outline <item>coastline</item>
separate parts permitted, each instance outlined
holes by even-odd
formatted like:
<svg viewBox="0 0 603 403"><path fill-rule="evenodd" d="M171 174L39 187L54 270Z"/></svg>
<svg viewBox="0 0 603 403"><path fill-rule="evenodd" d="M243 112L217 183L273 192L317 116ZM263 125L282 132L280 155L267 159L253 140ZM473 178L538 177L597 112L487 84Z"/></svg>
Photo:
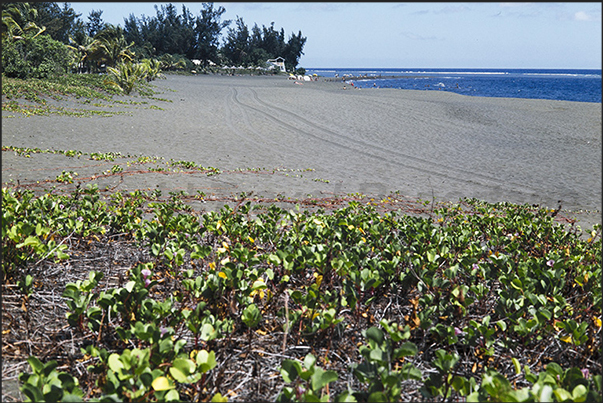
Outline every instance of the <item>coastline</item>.
<svg viewBox="0 0 603 403"><path fill-rule="evenodd" d="M358 76L354 76L332 77L324 77L324 81L329 82L342 82L350 80L368 80L375 79L373 80L382 79L415 79L428 78L432 78L432 76L418 76L396 75L377 75L373 76L363 75Z"/></svg>
<svg viewBox="0 0 603 403"><path fill-rule="evenodd" d="M330 197L360 193L376 198L397 194L416 200L457 202L463 196L487 201L536 204L554 209L560 202L565 212L582 217L586 228L601 221L601 104L526 99L469 97L447 92L379 89L343 89L344 82L325 80L296 83L285 76L169 76L153 83L165 92L157 97L171 101L152 101L162 111L140 106L128 108L128 114L105 117L38 116L2 119L2 145L144 155L155 155L178 161L194 161L200 165L215 167L227 173L211 177L202 174L186 175L153 174L112 179L118 190L159 189L220 196L254 192L257 197L299 199L307 197ZM2 161L3 183L13 180L24 184L52 178L67 168L77 171L80 176L112 166L82 159L66 162L58 156L34 156L28 159L4 151Z"/></svg>

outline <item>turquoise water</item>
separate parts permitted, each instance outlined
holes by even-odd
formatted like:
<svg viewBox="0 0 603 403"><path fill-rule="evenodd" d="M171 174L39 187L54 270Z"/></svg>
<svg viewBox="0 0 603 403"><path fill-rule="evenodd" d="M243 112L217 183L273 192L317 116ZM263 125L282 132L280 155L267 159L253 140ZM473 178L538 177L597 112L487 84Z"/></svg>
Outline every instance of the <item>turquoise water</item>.
<svg viewBox="0 0 603 403"><path fill-rule="evenodd" d="M393 88L413 90L429 90L448 91L471 96L545 99L583 102L602 103L602 79L601 70L537 69L390 69L340 69L336 68L316 69L308 68L306 74L316 74L323 77L364 77L349 82L360 88ZM392 76L399 76L396 78L388 78Z"/></svg>

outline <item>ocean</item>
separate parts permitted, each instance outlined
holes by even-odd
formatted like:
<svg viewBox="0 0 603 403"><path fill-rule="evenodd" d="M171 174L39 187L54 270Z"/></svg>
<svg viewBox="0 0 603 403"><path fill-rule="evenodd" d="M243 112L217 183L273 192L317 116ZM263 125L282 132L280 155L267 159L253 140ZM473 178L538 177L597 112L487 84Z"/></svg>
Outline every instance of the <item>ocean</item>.
<svg viewBox="0 0 603 403"><path fill-rule="evenodd" d="M601 70L537 69L406 69L378 68L372 69L307 68L305 74L316 74L322 77L363 77L347 81L359 88L393 88L411 90L430 90L447 91L470 96L520 98L543 99L598 103L602 103L602 79Z"/></svg>

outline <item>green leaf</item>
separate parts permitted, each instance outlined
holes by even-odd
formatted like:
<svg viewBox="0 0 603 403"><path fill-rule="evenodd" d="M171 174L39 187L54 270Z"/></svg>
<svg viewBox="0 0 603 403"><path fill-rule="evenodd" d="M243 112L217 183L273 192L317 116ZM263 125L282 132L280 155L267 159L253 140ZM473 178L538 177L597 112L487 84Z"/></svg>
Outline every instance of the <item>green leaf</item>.
<svg viewBox="0 0 603 403"><path fill-rule="evenodd" d="M190 383L195 381L195 377L191 376L196 372L196 365L191 359L175 358L169 370L170 373L175 380L180 383Z"/></svg>
<svg viewBox="0 0 603 403"><path fill-rule="evenodd" d="M257 326L260 322L262 317L260 311L255 304L249 304L243 311L242 316L242 320L249 328L253 328Z"/></svg>
<svg viewBox="0 0 603 403"><path fill-rule="evenodd" d="M45 401L44 397L40 389L32 385L28 384L23 384L20 389L23 394L28 398L28 401L35 402L41 402Z"/></svg>
<svg viewBox="0 0 603 403"><path fill-rule="evenodd" d="M120 373L118 372L125 367L121 361L120 362L120 357L118 354L114 353L109 356L108 363L108 365L111 370L116 373Z"/></svg>
<svg viewBox="0 0 603 403"><path fill-rule="evenodd" d="M33 236L28 236L25 240L25 241L21 243L16 245L16 248L22 248L26 246L36 246L40 244L40 240L37 237Z"/></svg>
<svg viewBox="0 0 603 403"><path fill-rule="evenodd" d="M254 282L252 286L252 290L257 290L266 289L267 287L263 279L261 277Z"/></svg>
<svg viewBox="0 0 603 403"><path fill-rule="evenodd" d="M407 380L410 379L419 381L422 379L422 375L421 371L412 364L410 363L406 363L401 370L402 377Z"/></svg>
<svg viewBox="0 0 603 403"><path fill-rule="evenodd" d="M480 402L480 396L479 392L475 391L477 392L473 392L467 396L466 400L467 402L476 403Z"/></svg>
<svg viewBox="0 0 603 403"><path fill-rule="evenodd" d="M570 393L566 390L562 388L556 388L553 392L555 396L557 401L561 402L566 401L573 401L572 398L572 394Z"/></svg>
<svg viewBox="0 0 603 403"><path fill-rule="evenodd" d="M228 398L227 397L223 397L219 392L212 397L211 402L228 402Z"/></svg>
<svg viewBox="0 0 603 403"><path fill-rule="evenodd" d="M303 370L299 361L287 359L283 361L280 371L282 377L285 382L290 383L294 381Z"/></svg>
<svg viewBox="0 0 603 403"><path fill-rule="evenodd" d="M130 294L134 288L134 287L136 284L136 282L134 281L128 281L130 282L126 283L125 288Z"/></svg>
<svg viewBox="0 0 603 403"><path fill-rule="evenodd" d="M439 256L436 252L435 250L430 250L426 253L428 261L431 263L435 262L435 261Z"/></svg>
<svg viewBox="0 0 603 403"><path fill-rule="evenodd" d="M161 376L152 381L152 385L153 389L157 391L161 391L173 389L176 387L172 384L167 377L163 376Z"/></svg>
<svg viewBox="0 0 603 403"><path fill-rule="evenodd" d="M72 393L64 392L61 402L72 403L78 402L82 402L83 400L83 394L78 387L77 391L79 392L75 393Z"/></svg>
<svg viewBox="0 0 603 403"><path fill-rule="evenodd" d="M388 354L383 351L379 348L375 348L371 350L369 354L369 358L371 361L375 361L384 362L388 361Z"/></svg>
<svg viewBox="0 0 603 403"><path fill-rule="evenodd" d="M34 373L38 374L42 373L43 369L44 369L44 365L38 358L34 356L30 356L27 360L34 372Z"/></svg>
<svg viewBox="0 0 603 403"><path fill-rule="evenodd" d="M516 374L519 375L521 372L521 367L519 361L514 357L511 358L514 365Z"/></svg>
<svg viewBox="0 0 603 403"><path fill-rule="evenodd" d="M564 371L562 367L558 364L555 362L551 362L547 364L546 368L546 372L551 374L555 376L559 376L563 375Z"/></svg>
<svg viewBox="0 0 603 403"><path fill-rule="evenodd" d="M584 385L580 384L575 387L572 392L572 397L574 402L585 402L588 394L588 390Z"/></svg>
<svg viewBox="0 0 603 403"><path fill-rule="evenodd" d="M47 377L58 367L58 365L57 361L53 360L52 360L44 364L43 373L43 375Z"/></svg>
<svg viewBox="0 0 603 403"><path fill-rule="evenodd" d="M172 350L173 348L173 343L171 339L169 338L168 338L161 340L159 343L159 350L160 354L163 354Z"/></svg>
<svg viewBox="0 0 603 403"><path fill-rule="evenodd" d="M57 249L56 254L57 259L62 260L70 259L68 258L70 257L69 255L65 253L60 250L58 250Z"/></svg>
<svg viewBox="0 0 603 403"><path fill-rule="evenodd" d="M267 262L276 265L274 266L279 266L281 263L281 259L276 254L272 253L267 256Z"/></svg>
<svg viewBox="0 0 603 403"><path fill-rule="evenodd" d="M410 342L405 342L405 343L401 345L398 349L396 349L394 354L394 358L399 358L407 356L414 356L417 354L418 350L417 346L414 343Z"/></svg>
<svg viewBox="0 0 603 403"><path fill-rule="evenodd" d="M458 376L454 376L452 380L452 387L453 387L455 391L459 392L460 391L464 388L466 383L466 379L464 377Z"/></svg>
<svg viewBox="0 0 603 403"><path fill-rule="evenodd" d="M177 390L175 389L171 389L173 390L169 390L164 397L164 398L166 402L179 402L180 400L179 394Z"/></svg>
<svg viewBox="0 0 603 403"><path fill-rule="evenodd" d="M314 373L311 378L312 389L316 392L325 387L328 383L336 381L338 378L337 372L329 370L325 371L321 368L317 367Z"/></svg>
<svg viewBox="0 0 603 403"><path fill-rule="evenodd" d="M316 362L316 357L312 354L310 353L306 355L303 362L305 367L307 370L311 370L314 366Z"/></svg>
<svg viewBox="0 0 603 403"><path fill-rule="evenodd" d="M374 365L367 362L363 362L357 365L356 365L353 371L355 376L363 383L369 381L377 376L377 373Z"/></svg>
<svg viewBox="0 0 603 403"><path fill-rule="evenodd" d="M368 402L389 402L389 399L388 399L386 394L382 392L374 392L370 394L368 398Z"/></svg>
<svg viewBox="0 0 603 403"><path fill-rule="evenodd" d="M553 389L549 384L545 384L541 389L539 399L543 402L547 402L551 401L551 396L553 393Z"/></svg>
<svg viewBox="0 0 603 403"><path fill-rule="evenodd" d="M353 394L349 391L344 391L336 396L336 402L357 402L357 400Z"/></svg>
<svg viewBox="0 0 603 403"><path fill-rule="evenodd" d="M196 359L197 364L199 367L200 372L205 373L212 369L217 365L215 357L215 351L207 352L206 350L202 350L198 352Z"/></svg>
<svg viewBox="0 0 603 403"><path fill-rule="evenodd" d="M373 340L377 345L381 345L382 344L384 340L384 336L383 332L379 329L375 327L370 327L372 328L367 329L365 334L366 336L369 340Z"/></svg>

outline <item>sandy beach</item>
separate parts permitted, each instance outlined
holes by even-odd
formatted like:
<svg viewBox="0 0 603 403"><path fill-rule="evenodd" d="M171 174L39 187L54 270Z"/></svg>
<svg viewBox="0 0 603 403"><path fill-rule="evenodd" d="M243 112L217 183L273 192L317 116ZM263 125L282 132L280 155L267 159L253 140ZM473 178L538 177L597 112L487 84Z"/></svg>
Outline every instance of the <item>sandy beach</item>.
<svg viewBox="0 0 603 403"><path fill-rule="evenodd" d="M559 200L564 209L581 215L580 210L589 210L585 223L601 222L601 104L542 100L468 97L441 91L409 91L393 89L354 89L340 82L321 81L297 83L282 76L168 76L167 80L158 80L153 83L165 91L157 97L172 101L151 101L162 111L145 106L129 107L124 115L79 118L64 116L10 117L3 111L1 145L143 155L156 155L218 168L226 173L209 177L201 173L186 175L147 174L143 177L133 175L111 180L122 190L158 188L166 190L231 195L253 192L262 197L325 197L355 193L385 197L394 192L421 200L456 201L464 196L495 202L528 203L557 208ZM83 159L66 160L64 156L43 154L25 158L3 151L2 166L3 183L19 180L21 184L53 178L63 170L76 170L80 175L109 168L114 164Z"/></svg>

